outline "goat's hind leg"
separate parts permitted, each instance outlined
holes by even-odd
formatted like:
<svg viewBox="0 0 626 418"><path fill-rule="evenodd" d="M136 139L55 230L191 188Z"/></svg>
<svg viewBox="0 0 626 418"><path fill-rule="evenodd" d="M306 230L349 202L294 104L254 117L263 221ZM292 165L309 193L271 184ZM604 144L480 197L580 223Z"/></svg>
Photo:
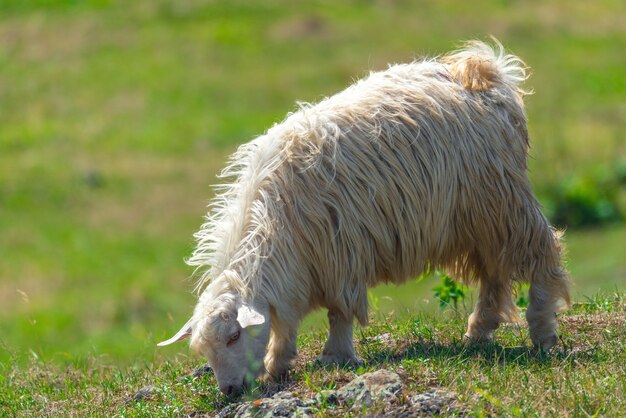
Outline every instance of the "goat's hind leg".
<svg viewBox="0 0 626 418"><path fill-rule="evenodd" d="M556 313L569 304L568 276L565 270L561 266L550 270L547 274L536 276L530 285L529 294L529 305L526 314L531 339L535 347L547 350L556 345L558 341L557 332L557 324Z"/></svg>
<svg viewBox="0 0 626 418"><path fill-rule="evenodd" d="M535 233L537 242L532 247L533 251L530 255L535 262L532 268L527 268L530 277L529 304L526 314L531 340L535 346L547 350L558 343L556 313L570 305L569 276L561 261L562 248L561 243L561 232L552 229L544 223L540 223L537 228L540 232Z"/></svg>

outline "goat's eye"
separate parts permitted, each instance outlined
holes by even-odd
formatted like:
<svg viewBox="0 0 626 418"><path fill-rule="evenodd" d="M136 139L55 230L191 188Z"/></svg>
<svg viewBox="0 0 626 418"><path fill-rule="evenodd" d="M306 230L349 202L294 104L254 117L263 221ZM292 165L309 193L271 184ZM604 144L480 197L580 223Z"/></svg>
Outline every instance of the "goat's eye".
<svg viewBox="0 0 626 418"><path fill-rule="evenodd" d="M228 346L232 345L233 344L239 339L240 335L240 331L238 331L230 337L228 342L227 345Z"/></svg>

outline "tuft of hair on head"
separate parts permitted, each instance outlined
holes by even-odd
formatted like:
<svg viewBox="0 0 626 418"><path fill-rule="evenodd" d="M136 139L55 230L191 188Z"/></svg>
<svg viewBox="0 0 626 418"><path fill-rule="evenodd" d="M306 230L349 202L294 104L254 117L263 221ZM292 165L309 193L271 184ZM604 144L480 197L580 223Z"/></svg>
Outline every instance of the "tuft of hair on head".
<svg viewBox="0 0 626 418"><path fill-rule="evenodd" d="M531 94L518 86L529 77L527 73L528 68L520 58L514 55L506 54L503 46L498 40L492 37L494 47L481 41L469 41L464 43L463 47L442 57L441 61L447 66L451 76L467 90L473 92L483 92L504 85L512 89L521 96Z"/></svg>

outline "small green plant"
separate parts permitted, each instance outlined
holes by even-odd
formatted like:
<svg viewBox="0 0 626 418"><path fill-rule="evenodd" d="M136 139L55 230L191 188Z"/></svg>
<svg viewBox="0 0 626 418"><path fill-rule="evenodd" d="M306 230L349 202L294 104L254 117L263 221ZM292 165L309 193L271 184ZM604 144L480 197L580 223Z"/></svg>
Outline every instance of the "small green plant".
<svg viewBox="0 0 626 418"><path fill-rule="evenodd" d="M439 285L433 288L435 297L439 299L441 309L450 306L451 302L454 305L455 311L458 307L458 302L464 299L467 289L465 286L457 282L450 276L446 274L441 274L440 278L441 282Z"/></svg>

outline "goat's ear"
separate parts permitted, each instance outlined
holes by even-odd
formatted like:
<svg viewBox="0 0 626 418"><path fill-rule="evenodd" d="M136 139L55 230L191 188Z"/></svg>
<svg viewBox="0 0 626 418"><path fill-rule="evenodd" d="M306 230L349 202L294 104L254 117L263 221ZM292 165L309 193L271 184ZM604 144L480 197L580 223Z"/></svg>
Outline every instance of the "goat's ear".
<svg viewBox="0 0 626 418"><path fill-rule="evenodd" d="M192 335L192 320L190 319L174 336L167 340L161 342L156 345L160 346L166 346L185 339Z"/></svg>
<svg viewBox="0 0 626 418"><path fill-rule="evenodd" d="M241 327L245 328L249 326L264 324L265 320L264 316L247 305L242 305L238 310L237 320Z"/></svg>

